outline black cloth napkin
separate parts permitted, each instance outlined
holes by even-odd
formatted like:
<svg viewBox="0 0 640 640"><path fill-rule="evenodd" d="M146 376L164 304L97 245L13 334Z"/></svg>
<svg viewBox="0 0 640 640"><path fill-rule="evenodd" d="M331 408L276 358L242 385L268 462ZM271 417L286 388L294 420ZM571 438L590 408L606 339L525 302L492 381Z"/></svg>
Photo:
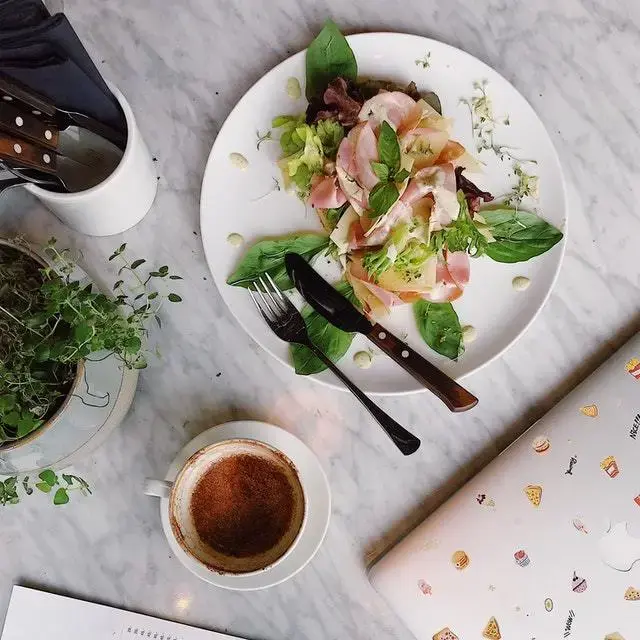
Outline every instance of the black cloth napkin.
<svg viewBox="0 0 640 640"><path fill-rule="evenodd" d="M58 14L45 18L34 26L8 29L0 20L0 72L23 83L28 87L48 98L59 108L87 114L121 132L127 131L124 116L117 101L108 87L64 14Z"/></svg>
<svg viewBox="0 0 640 640"><path fill-rule="evenodd" d="M27 28L36 26L50 16L49 12L40 0L0 0L0 28L4 30Z"/></svg>

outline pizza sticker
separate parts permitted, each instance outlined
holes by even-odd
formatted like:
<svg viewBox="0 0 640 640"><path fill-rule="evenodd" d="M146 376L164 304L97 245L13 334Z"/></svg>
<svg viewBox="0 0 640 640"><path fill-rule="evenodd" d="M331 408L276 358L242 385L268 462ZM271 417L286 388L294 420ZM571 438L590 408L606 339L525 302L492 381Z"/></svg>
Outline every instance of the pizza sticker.
<svg viewBox="0 0 640 640"><path fill-rule="evenodd" d="M528 499L534 507L538 507L541 505L542 493L542 487L538 485L528 485L523 489Z"/></svg>
<svg viewBox="0 0 640 640"><path fill-rule="evenodd" d="M491 640L501 640L502 637L500 631L498 623L495 617L491 617L484 629L482 634L484 639Z"/></svg>
<svg viewBox="0 0 640 640"><path fill-rule="evenodd" d="M629 587L625 592L624 599L628 601L640 601L640 590L634 587Z"/></svg>
<svg viewBox="0 0 640 640"><path fill-rule="evenodd" d="M597 405L591 404L592 405L587 405L580 408L580 412L585 416L595 418L599 416L599 411Z"/></svg>
<svg viewBox="0 0 640 640"><path fill-rule="evenodd" d="M452 631L447 626L432 636L432 640L459 640L458 636Z"/></svg>

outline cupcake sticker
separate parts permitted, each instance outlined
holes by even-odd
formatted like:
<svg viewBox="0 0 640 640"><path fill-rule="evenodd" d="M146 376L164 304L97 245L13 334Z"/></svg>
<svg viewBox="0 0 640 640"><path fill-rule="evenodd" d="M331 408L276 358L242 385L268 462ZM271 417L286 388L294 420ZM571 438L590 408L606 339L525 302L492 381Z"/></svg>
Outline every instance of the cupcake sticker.
<svg viewBox="0 0 640 640"><path fill-rule="evenodd" d="M514 557L517 564L522 567L526 567L530 564L530 560L527 554L524 550L519 550L515 552Z"/></svg>
<svg viewBox="0 0 640 640"><path fill-rule="evenodd" d="M619 475L619 468L614 456L608 456L603 459L600 465L602 470L606 473L609 477L614 478Z"/></svg>
<svg viewBox="0 0 640 640"><path fill-rule="evenodd" d="M583 593L587 588L587 582L585 578L579 577L574 570L571 586L572 591L576 593Z"/></svg>
<svg viewBox="0 0 640 640"><path fill-rule="evenodd" d="M463 570L469 566L470 560L467 554L462 550L457 550L452 556L451 560L455 567L459 570Z"/></svg>
<svg viewBox="0 0 640 640"><path fill-rule="evenodd" d="M535 453L540 454L544 454L548 452L550 448L550 442L547 436L539 436L532 442L532 447Z"/></svg>

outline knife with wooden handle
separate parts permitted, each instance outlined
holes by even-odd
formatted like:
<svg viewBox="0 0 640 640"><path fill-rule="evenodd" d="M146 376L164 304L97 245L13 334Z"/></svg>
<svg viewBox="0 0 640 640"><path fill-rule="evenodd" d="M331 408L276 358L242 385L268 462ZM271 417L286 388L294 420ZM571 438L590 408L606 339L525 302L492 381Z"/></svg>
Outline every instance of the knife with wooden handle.
<svg viewBox="0 0 640 640"><path fill-rule="evenodd" d="M56 150L59 142L59 131L54 125L46 123L31 113L31 111L6 101L0 101L0 129L15 136L24 138L39 145L46 147L52 150Z"/></svg>
<svg viewBox="0 0 640 640"><path fill-rule="evenodd" d="M293 283L309 305L332 324L345 331L362 333L429 390L442 400L451 411L459 412L471 409L478 403L478 399L463 387L379 324L373 324L343 296L319 275L302 256L289 252L285 257L286 270Z"/></svg>
<svg viewBox="0 0 640 640"><path fill-rule="evenodd" d="M37 169L46 173L56 175L58 170L57 163L58 155L53 151L30 142L24 139L0 132L0 160L5 160L9 161L13 164Z"/></svg>

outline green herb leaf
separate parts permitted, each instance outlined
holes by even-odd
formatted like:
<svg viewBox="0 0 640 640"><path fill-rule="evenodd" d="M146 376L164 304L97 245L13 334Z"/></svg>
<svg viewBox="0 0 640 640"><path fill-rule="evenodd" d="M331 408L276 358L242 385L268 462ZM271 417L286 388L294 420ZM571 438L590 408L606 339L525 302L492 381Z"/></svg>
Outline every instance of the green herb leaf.
<svg viewBox="0 0 640 640"><path fill-rule="evenodd" d="M48 493L51 491L52 487L48 484L45 482L40 482L35 485L37 489L44 493Z"/></svg>
<svg viewBox="0 0 640 640"><path fill-rule="evenodd" d="M59 488L56 492L54 496L54 500L53 501L54 505L63 505L69 503L69 496L65 488Z"/></svg>
<svg viewBox="0 0 640 640"><path fill-rule="evenodd" d="M388 182L390 175L389 168L386 164L380 163L382 162L371 161L371 166L376 176L383 182Z"/></svg>
<svg viewBox="0 0 640 640"><path fill-rule="evenodd" d="M180 280L184 279L180 276L176 275L173 275L169 276L169 279L174 280Z"/></svg>
<svg viewBox="0 0 640 640"><path fill-rule="evenodd" d="M395 174L394 178L394 182L398 183L402 183L403 182L410 176L410 172L405 169L401 169Z"/></svg>
<svg viewBox="0 0 640 640"><path fill-rule="evenodd" d="M554 246L562 239L563 235L559 230L535 214L530 212L518 210L508 207L497 209L482 210L482 216L485 220L496 242L487 243L486 254L495 261L506 263L522 262L543 254Z"/></svg>
<svg viewBox="0 0 640 640"><path fill-rule="evenodd" d="M287 252L298 253L308 260L328 246L329 242L328 237L313 233L302 233L275 240L264 240L257 243L249 249L234 272L227 280L228 285L247 287L251 284L260 276L269 273L279 287L284 290L294 287L285 271L284 258Z"/></svg>
<svg viewBox="0 0 640 640"><path fill-rule="evenodd" d="M131 265L131 269L135 269L145 263L147 261L144 259L135 259Z"/></svg>
<svg viewBox="0 0 640 640"><path fill-rule="evenodd" d="M134 355L139 352L142 346L141 339L137 336L130 336L126 341L124 345L127 353Z"/></svg>
<svg viewBox="0 0 640 640"><path fill-rule="evenodd" d="M311 341L334 362L338 362L348 350L355 334L342 331L328 322L325 318L316 312L309 306L304 306L302 313ZM308 375L320 372L328 367L310 350L302 345L292 344L290 350L296 373L300 375ZM353 304L359 307L360 303L357 299L350 284L343 281L334 286L337 291L348 298Z"/></svg>
<svg viewBox="0 0 640 640"><path fill-rule="evenodd" d="M378 182L371 191L369 197L369 204L370 210L369 217L376 218L386 214L393 204L398 200L399 194L397 187L392 183L388 183Z"/></svg>
<svg viewBox="0 0 640 640"><path fill-rule="evenodd" d="M174 293L169 293L168 295L168 299L170 302L177 303L182 301L182 298L178 295Z"/></svg>
<svg viewBox="0 0 640 640"><path fill-rule="evenodd" d="M400 148L396 133L387 121L383 121L380 127L378 139L378 151L380 162L387 166L391 175L395 175L396 172L400 170L401 159Z"/></svg>
<svg viewBox="0 0 640 640"><path fill-rule="evenodd" d="M321 94L329 82L340 76L348 79L355 80L357 76L357 64L355 56L347 41L333 21L327 20L322 30L306 50L306 95L308 99Z"/></svg>
<svg viewBox="0 0 640 640"><path fill-rule="evenodd" d="M74 330L74 336L77 341L81 343L86 341L90 339L93 335L93 331L92 327L85 323L83 323L76 326Z"/></svg>
<svg viewBox="0 0 640 640"><path fill-rule="evenodd" d="M123 280L118 280L113 286L113 290L115 290L122 286L123 282Z"/></svg>
<svg viewBox="0 0 640 640"><path fill-rule="evenodd" d="M38 475L40 479L51 487L55 486L58 480L57 475L52 470L48 469L43 471Z"/></svg>
<svg viewBox="0 0 640 640"><path fill-rule="evenodd" d="M462 332L458 317L451 303L434 303L424 300L420 300L413 305L415 319L420 333L426 344L436 352L452 360L456 360L462 352L463 348L462 341Z"/></svg>

